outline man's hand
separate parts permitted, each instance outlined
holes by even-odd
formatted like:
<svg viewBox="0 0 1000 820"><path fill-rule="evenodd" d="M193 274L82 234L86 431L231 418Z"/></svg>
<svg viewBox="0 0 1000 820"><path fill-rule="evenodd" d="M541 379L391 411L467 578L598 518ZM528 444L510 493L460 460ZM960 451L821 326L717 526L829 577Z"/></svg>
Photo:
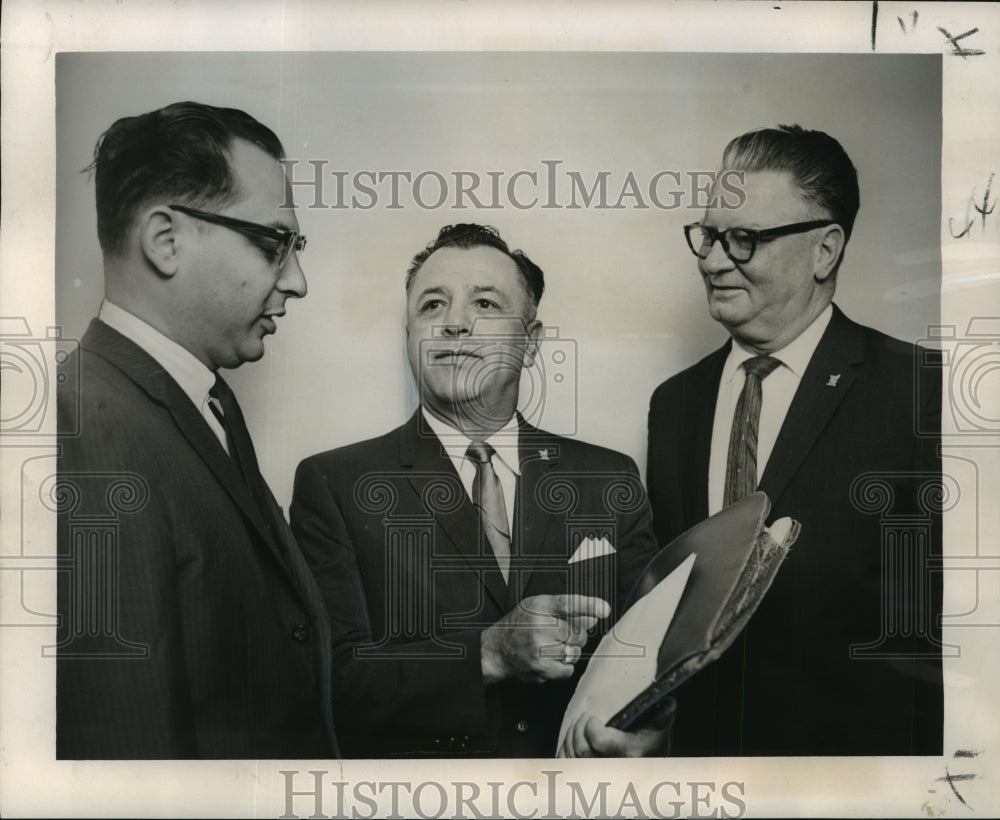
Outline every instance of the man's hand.
<svg viewBox="0 0 1000 820"><path fill-rule="evenodd" d="M610 604L599 598L565 594L561 595L539 595L524 599L517 607L483 632L481 642L481 658L484 683L491 684L508 679L534 683L570 677L587 639L588 632L598 621L610 614Z"/></svg>
<svg viewBox="0 0 1000 820"><path fill-rule="evenodd" d="M664 756L669 754L670 732L676 710L676 701L668 697L659 708L650 725L639 730L626 732L608 727L598 717L586 712L582 713L568 729L557 753L558 757L631 757Z"/></svg>

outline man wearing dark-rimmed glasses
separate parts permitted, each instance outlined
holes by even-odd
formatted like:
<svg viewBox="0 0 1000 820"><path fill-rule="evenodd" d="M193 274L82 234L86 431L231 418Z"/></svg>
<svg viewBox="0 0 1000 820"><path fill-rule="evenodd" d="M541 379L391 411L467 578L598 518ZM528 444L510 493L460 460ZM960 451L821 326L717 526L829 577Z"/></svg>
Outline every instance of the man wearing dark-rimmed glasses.
<svg viewBox="0 0 1000 820"><path fill-rule="evenodd" d="M319 590L263 477L236 398L217 372L262 358L265 336L274 333L288 299L304 297L307 285L297 255L306 246L293 209L282 165L283 149L275 133L242 111L186 102L115 122L100 138L93 158L99 238L104 259L105 299L81 342L75 373L58 391L61 444L56 500L61 571L58 584L57 755L60 759L230 758L316 758L337 755L330 703L329 626Z"/></svg>
<svg viewBox="0 0 1000 820"><path fill-rule="evenodd" d="M803 524L800 537L748 627L719 661L679 688L673 750L680 755L941 754L943 721L940 630L941 576L930 568L940 551L940 462L935 435L917 435L940 429L940 374L916 371L918 348L851 321L833 302L838 275L859 206L858 174L842 146L827 134L793 126L754 130L729 142L721 167L743 176L743 206L726 209L713 199L700 221L683 229L706 290L709 313L731 336L722 348L661 385L653 395L649 416L648 489L660 544L758 488L772 500L771 519L789 515ZM912 527L904 536L884 524L890 517Z"/></svg>

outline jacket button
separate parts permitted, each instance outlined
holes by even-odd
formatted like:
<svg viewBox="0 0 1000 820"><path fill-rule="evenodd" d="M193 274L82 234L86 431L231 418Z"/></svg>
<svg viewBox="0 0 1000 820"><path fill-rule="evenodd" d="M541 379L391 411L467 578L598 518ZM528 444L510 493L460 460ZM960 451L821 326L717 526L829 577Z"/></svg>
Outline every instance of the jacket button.
<svg viewBox="0 0 1000 820"><path fill-rule="evenodd" d="M310 634L309 629L305 624L297 624L293 626L291 634L292 638L296 641L302 642L307 640Z"/></svg>
<svg viewBox="0 0 1000 820"><path fill-rule="evenodd" d="M528 730L528 723L525 719L521 719L516 723L515 728L516 732L521 734L525 734Z"/></svg>

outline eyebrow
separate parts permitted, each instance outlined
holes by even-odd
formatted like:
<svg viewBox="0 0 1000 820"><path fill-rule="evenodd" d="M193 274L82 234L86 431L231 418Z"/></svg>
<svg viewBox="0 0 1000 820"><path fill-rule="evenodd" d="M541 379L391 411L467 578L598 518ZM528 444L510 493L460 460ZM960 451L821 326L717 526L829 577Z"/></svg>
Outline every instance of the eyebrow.
<svg viewBox="0 0 1000 820"><path fill-rule="evenodd" d="M707 224L703 221L701 226L706 227L721 233L729 230L738 229L753 231L763 230L758 227L754 227L752 221L748 223L745 222L732 225L725 228L719 228L717 224Z"/></svg>
<svg viewBox="0 0 1000 820"><path fill-rule="evenodd" d="M441 295L446 296L450 295L450 291L446 288L441 286L432 286L426 288L418 293L416 297L418 299L422 299L429 295Z"/></svg>

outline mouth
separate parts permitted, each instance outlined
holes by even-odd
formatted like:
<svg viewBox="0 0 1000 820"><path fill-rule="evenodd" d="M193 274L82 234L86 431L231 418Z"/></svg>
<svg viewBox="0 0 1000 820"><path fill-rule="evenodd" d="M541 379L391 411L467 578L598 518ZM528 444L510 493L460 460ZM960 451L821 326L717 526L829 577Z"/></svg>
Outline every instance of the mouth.
<svg viewBox="0 0 1000 820"><path fill-rule="evenodd" d="M715 283L709 280L708 285L711 294L715 296L728 297L735 296L744 291L743 287Z"/></svg>
<svg viewBox="0 0 1000 820"><path fill-rule="evenodd" d="M276 333L276 324L275 320L277 316L284 315L282 314L266 314L261 316L259 320L263 329L266 334L272 334Z"/></svg>
<svg viewBox="0 0 1000 820"><path fill-rule="evenodd" d="M429 358L435 362L445 362L449 361L456 362L466 359L477 359L482 358L477 349L465 347L460 348L446 349L434 349L429 352Z"/></svg>

